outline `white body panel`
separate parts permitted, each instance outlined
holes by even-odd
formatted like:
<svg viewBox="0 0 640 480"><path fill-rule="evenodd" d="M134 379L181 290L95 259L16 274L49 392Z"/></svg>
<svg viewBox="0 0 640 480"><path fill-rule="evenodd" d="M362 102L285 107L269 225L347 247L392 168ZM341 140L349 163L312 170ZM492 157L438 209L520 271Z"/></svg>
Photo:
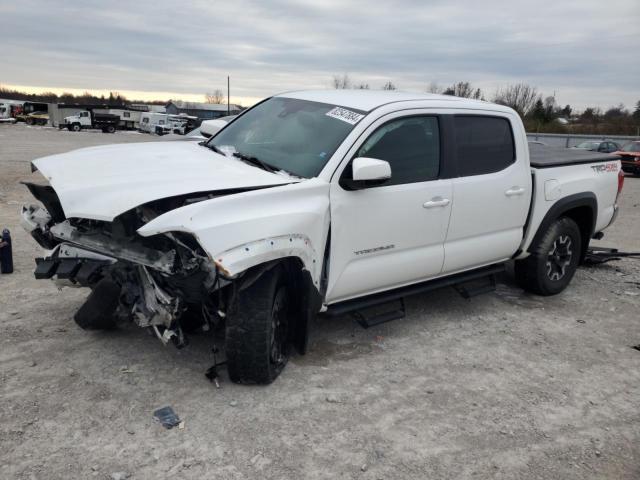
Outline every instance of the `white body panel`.
<svg viewBox="0 0 640 480"><path fill-rule="evenodd" d="M589 164L537 169L533 169L535 189L534 193L533 208L521 248L525 252L517 258L523 258L527 256L526 250L531 243L545 215L554 204L560 199L585 192L591 192L595 195L597 202L597 216L594 231L598 232L606 228L612 222L615 208L617 191L615 187L620 166L619 160L610 162L617 164L617 168L609 171L598 172Z"/></svg>
<svg viewBox="0 0 640 480"><path fill-rule="evenodd" d="M66 216L109 221L124 212L149 201L187 193L285 184L295 180L288 176L271 173L253 167L237 159L224 157L206 148L190 142L158 142L153 143L123 144L85 148L71 152L42 158L33 162L57 192Z"/></svg>
<svg viewBox="0 0 640 480"><path fill-rule="evenodd" d="M458 177L453 179L453 204L450 223L445 246L445 259L443 273L450 273L503 261L510 258L522 243L523 229L530 206L532 184L526 136L520 119L515 115L505 115L512 125L516 154L516 160L514 164L498 172L480 175Z"/></svg>

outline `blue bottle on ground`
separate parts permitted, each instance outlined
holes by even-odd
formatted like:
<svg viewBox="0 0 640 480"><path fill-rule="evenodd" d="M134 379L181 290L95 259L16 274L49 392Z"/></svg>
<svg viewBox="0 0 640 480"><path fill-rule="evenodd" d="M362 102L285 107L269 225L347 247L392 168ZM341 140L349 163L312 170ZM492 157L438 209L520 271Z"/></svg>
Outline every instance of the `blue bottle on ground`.
<svg viewBox="0 0 640 480"><path fill-rule="evenodd" d="M4 274L8 274L13 272L12 246L10 233L8 229L4 229L0 238L0 273Z"/></svg>

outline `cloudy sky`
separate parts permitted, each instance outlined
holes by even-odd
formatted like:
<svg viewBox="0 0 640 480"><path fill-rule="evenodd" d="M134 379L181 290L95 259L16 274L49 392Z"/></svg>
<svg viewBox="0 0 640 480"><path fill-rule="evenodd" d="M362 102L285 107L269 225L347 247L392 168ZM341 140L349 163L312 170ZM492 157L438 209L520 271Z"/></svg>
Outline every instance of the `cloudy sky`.
<svg viewBox="0 0 640 480"><path fill-rule="evenodd" d="M580 109L592 104L605 108L622 102L631 108L640 98L640 0L583 0L570 2L559 0L487 0L411 0L384 2L338 0L186 1L139 0L77 1L49 0L0 0L0 31L3 39L0 49L0 84L34 89L77 92L115 90L135 98L202 100L204 92L226 87L226 75L232 76L232 99L247 105L276 92L304 88L330 88L332 75L348 73L351 79L379 89L389 79L403 91L425 91L431 81L445 86L457 81L470 81L490 98L499 86L521 81L535 86L546 95L556 94L557 101Z"/></svg>

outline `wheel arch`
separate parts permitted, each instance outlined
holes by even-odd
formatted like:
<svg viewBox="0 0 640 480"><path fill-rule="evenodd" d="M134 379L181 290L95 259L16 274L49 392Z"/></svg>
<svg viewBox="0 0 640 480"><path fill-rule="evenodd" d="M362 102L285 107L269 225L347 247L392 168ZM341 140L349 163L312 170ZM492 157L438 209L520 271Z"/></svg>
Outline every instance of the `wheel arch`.
<svg viewBox="0 0 640 480"><path fill-rule="evenodd" d="M320 309L322 304L322 297L311 276L309 270L305 266L301 258L296 256L286 256L255 265L247 270L238 280L238 289L242 290L248 288L259 279L262 275L276 267L283 267L286 275L287 281L293 292L294 302L293 306L295 314L291 332L291 343L299 354L305 354L308 346L309 330L309 324Z"/></svg>
<svg viewBox="0 0 640 480"><path fill-rule="evenodd" d="M590 192L584 192L564 197L553 204L544 217L527 249L528 252L532 246L537 244L553 222L562 217L568 217L575 221L581 233L582 244L580 261L584 259L589 243L595 232L595 228L598 209L597 199L594 193Z"/></svg>

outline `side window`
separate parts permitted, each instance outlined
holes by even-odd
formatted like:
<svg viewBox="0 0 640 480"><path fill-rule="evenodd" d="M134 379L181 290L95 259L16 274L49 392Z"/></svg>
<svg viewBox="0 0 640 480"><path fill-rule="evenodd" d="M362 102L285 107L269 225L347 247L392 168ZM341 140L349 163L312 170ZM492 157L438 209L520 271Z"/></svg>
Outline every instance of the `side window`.
<svg viewBox="0 0 640 480"><path fill-rule="evenodd" d="M440 166L440 144L438 118L434 117L424 117L416 116L394 120L378 128L365 142L357 152L356 157L367 157L388 161L391 167L391 179L383 186L420 182L438 178Z"/></svg>
<svg viewBox="0 0 640 480"><path fill-rule="evenodd" d="M125 111L124 113L123 111L123 117L128 118L130 118L130 112Z"/></svg>
<svg viewBox="0 0 640 480"><path fill-rule="evenodd" d="M510 123L507 119L498 117L455 115L454 120L455 130L456 156L459 176L469 176L486 174L501 171L515 162L515 147Z"/></svg>
<svg viewBox="0 0 640 480"><path fill-rule="evenodd" d="M165 120L159 120L158 124L160 125L164 125L165 124Z"/></svg>
<svg viewBox="0 0 640 480"><path fill-rule="evenodd" d="M146 117L142 119L143 123L149 123L149 119L150 118Z"/></svg>

